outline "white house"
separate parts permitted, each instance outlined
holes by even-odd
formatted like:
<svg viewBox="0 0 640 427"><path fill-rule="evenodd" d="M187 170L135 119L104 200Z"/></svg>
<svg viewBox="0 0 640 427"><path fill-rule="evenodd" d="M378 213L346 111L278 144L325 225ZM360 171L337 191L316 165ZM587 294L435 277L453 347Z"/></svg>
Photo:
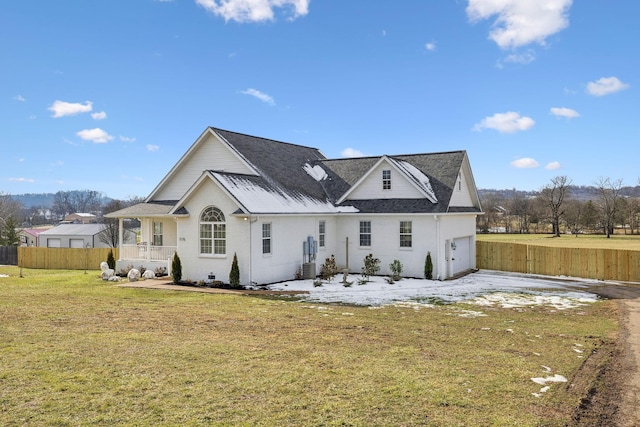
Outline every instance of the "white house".
<svg viewBox="0 0 640 427"><path fill-rule="evenodd" d="M176 250L181 260L183 278L194 280L218 279L227 282L234 254L237 254L242 284L265 284L292 279L304 265L305 274L313 273L313 262L318 271L325 259L333 254L339 267L360 274L366 255L372 254L381 260L381 274L390 274L389 264L397 259L403 264L405 276L423 277L426 256L430 252L433 262L433 278L445 279L475 267L475 218L482 212L470 164L465 151L339 159L326 159L318 149L208 127L142 203L105 215L120 220L120 231L124 218L138 218L141 222L141 245L121 245L117 269L129 265L144 265L148 268L163 266L170 269L170 260Z"/></svg>

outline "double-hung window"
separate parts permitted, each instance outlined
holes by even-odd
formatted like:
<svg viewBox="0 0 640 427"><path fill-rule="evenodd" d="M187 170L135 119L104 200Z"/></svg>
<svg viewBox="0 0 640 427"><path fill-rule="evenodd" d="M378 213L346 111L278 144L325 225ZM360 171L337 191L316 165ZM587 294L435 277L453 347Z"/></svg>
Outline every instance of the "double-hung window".
<svg viewBox="0 0 640 427"><path fill-rule="evenodd" d="M371 221L360 221L359 226L359 247L371 247Z"/></svg>
<svg viewBox="0 0 640 427"><path fill-rule="evenodd" d="M272 244L271 237L272 239L271 228L271 223L263 223L262 226L262 253L265 254L271 254L272 249L271 242Z"/></svg>
<svg viewBox="0 0 640 427"><path fill-rule="evenodd" d="M153 222L153 235L152 242L153 246L163 246L163 223L161 222Z"/></svg>
<svg viewBox="0 0 640 427"><path fill-rule="evenodd" d="M390 190L391 188L391 170L383 170L382 173L382 186L383 190Z"/></svg>
<svg viewBox="0 0 640 427"><path fill-rule="evenodd" d="M325 248L326 230L326 222L324 221L319 221L318 226L318 244L319 248Z"/></svg>
<svg viewBox="0 0 640 427"><path fill-rule="evenodd" d="M412 221L400 221L399 235L400 247L403 248L412 248Z"/></svg>
<svg viewBox="0 0 640 427"><path fill-rule="evenodd" d="M200 234L199 238L200 244L200 254L205 255L226 255L226 226L224 214L216 207L210 206L203 211L200 218Z"/></svg>

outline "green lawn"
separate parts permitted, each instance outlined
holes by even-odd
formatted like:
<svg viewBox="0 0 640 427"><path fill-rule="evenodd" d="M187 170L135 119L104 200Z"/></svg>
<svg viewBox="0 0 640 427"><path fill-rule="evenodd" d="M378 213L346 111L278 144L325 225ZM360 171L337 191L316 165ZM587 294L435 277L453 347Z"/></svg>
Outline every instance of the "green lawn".
<svg viewBox="0 0 640 427"><path fill-rule="evenodd" d="M18 267L0 267L0 275L9 274L10 278L0 278L0 426L43 425L60 426L97 425L165 426L188 425L285 425L366 426L399 425L459 426L476 425L509 426L565 425L593 379L576 376L588 354L613 342L619 327L615 303L605 302L565 311L539 307L524 309L482 308L457 304L423 308L392 306L379 308L310 304L288 299L121 288L98 279L98 272L24 270L24 278L18 277ZM530 379L556 374L564 375L570 382L553 384L540 398L532 396L543 387ZM462 317L463 309L484 312L483 317Z"/></svg>

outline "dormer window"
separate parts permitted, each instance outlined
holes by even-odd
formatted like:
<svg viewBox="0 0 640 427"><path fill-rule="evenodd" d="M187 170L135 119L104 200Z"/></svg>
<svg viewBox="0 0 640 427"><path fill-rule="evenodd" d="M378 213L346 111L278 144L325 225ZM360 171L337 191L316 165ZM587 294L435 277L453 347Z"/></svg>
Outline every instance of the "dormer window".
<svg viewBox="0 0 640 427"><path fill-rule="evenodd" d="M390 190L391 188L391 171L389 170L383 170L382 173L382 184L383 190Z"/></svg>

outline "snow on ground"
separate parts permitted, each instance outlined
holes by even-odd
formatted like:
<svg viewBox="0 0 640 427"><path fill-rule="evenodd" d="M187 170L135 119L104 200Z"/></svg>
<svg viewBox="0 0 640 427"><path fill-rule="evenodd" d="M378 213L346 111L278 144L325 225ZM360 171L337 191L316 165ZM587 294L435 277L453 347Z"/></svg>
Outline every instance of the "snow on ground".
<svg viewBox="0 0 640 427"><path fill-rule="evenodd" d="M371 306L379 306L403 303L424 304L465 302L480 306L497 306L515 308L521 308L538 305L548 306L559 310L573 308L594 302L598 299L597 295L588 291L589 286L603 284L601 282L576 279L566 280L544 276L528 276L511 273L482 270L457 279L445 281L433 281L405 278L392 284L388 284L385 277L371 277L369 283L358 285L359 275L349 275L347 281L353 283L347 287L342 284L343 276L338 274L331 282L323 281L322 286L314 286L313 280L300 280L284 282L271 285L267 288L274 290L300 291L309 292L298 296L306 301L324 303L338 303ZM469 311L468 316L475 315Z"/></svg>

